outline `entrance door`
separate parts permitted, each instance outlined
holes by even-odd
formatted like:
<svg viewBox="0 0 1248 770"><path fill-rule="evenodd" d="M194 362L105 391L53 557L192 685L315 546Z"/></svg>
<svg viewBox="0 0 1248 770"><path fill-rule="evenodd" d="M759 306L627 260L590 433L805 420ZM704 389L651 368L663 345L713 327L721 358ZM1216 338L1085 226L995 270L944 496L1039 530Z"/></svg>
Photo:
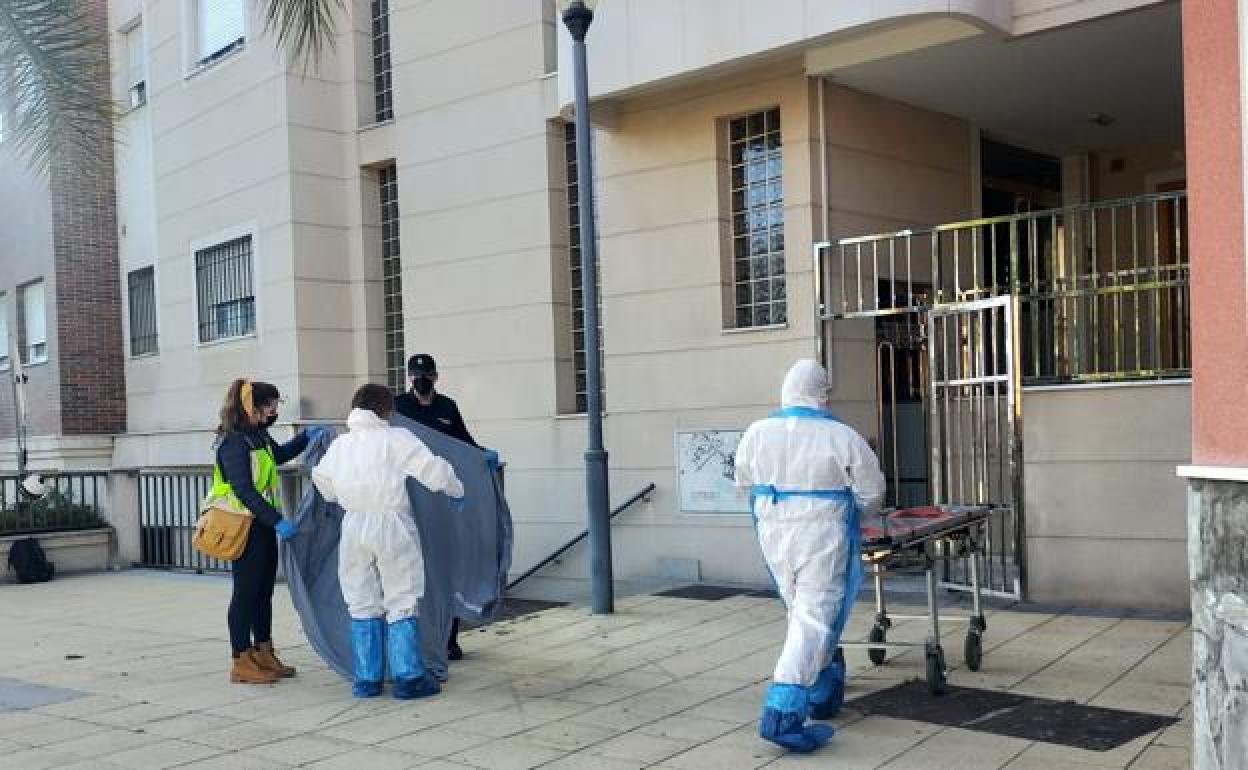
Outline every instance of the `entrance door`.
<svg viewBox="0 0 1248 770"><path fill-rule="evenodd" d="M986 526L987 554L982 581L991 594L1021 599L1023 556L1020 382L1016 368L1015 301L1011 295L976 301L935 306L929 313L930 403L933 503L948 505L990 505L998 510ZM970 583L964 565L949 565L944 582L956 589Z"/></svg>

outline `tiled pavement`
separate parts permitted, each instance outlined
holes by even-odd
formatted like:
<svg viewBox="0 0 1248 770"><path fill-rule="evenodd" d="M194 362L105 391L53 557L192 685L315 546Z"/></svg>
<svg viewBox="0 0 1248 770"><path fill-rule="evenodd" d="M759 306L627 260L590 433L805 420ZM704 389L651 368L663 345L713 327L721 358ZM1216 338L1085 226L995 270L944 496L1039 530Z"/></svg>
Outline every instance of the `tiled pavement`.
<svg viewBox="0 0 1248 770"><path fill-rule="evenodd" d="M620 600L616 616L594 618L578 607L553 609L463 635L468 659L455 665L443 695L423 702L352 701L346 685L307 648L283 588L279 586L275 637L287 661L300 668L299 677L271 686L230 685L224 617L229 583L219 578L132 572L62 579L39 586L0 585L0 677L85 693L74 699L24 710L0 710L0 768L338 768L357 770L473 768L733 769L755 767L1076 770L1102 767L1153 770L1189 767L1189 629L1184 623L1001 611L990 614L982 672L954 669L951 682L1182 717L1180 724L1107 752L1093 752L845 711L832 744L811 757L786 756L756 736L759 705L782 638L782 608L773 600L742 597L705 601L638 596ZM913 651L874 668L861 651L850 651L850 698L922 675L922 656ZM890 638L921 640L922 622L898 622ZM947 624L949 663L960 664L961 628ZM864 634L872 614L863 606L847 634Z"/></svg>

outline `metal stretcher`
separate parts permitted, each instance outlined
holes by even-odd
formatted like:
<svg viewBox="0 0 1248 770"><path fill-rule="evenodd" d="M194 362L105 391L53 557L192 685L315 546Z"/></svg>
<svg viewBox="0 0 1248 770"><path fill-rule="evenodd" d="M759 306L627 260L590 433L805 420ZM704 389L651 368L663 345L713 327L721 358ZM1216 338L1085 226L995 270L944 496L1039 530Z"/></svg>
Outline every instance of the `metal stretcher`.
<svg viewBox="0 0 1248 770"><path fill-rule="evenodd" d="M964 646L964 659L970 671L979 671L982 660L982 636L987 628L981 605L980 561L985 545L984 529L988 519L996 510L990 506L934 506L887 511L864 517L860 523L865 574L873 580L876 604L875 623L866 641L841 641L841 648L866 648L872 664L883 665L888 651L924 647L927 685L932 694L943 693L947 682L944 651L940 642L940 621L935 566L937 562L968 559L971 582L972 612L969 617L946 618L969 623ZM926 572L928 615L889 615L884 592L884 576L898 573L899 568L918 562ZM887 636L893 620L930 618L930 635L922 642L887 642Z"/></svg>

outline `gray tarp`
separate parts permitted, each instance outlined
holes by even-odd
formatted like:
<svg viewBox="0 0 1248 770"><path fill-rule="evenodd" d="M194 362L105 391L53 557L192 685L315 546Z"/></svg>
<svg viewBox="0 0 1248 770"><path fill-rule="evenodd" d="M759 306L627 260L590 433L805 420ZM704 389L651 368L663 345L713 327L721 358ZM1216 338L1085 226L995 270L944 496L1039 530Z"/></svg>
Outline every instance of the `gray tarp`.
<svg viewBox="0 0 1248 770"><path fill-rule="evenodd" d="M453 513L443 495L433 493L409 478L408 491L420 536L425 567L426 589L419 611L425 665L441 680L447 679L447 643L453 616L478 623L490 620L500 607L511 559L512 537L511 517L498 476L487 466L484 452L403 417L396 415L390 423L411 430L435 452L453 465L466 490L464 511ZM327 503L309 482L297 512L298 535L283 545L282 560L292 600L311 646L340 675L351 678L350 620L336 574L342 510L337 504ZM328 448L328 440L309 445L303 462L313 468Z"/></svg>

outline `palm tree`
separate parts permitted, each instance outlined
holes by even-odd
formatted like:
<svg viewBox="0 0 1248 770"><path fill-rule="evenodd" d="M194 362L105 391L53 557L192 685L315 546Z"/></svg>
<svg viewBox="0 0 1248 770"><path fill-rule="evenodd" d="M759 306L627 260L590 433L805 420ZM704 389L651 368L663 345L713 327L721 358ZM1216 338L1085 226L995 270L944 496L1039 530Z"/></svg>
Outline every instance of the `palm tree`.
<svg viewBox="0 0 1248 770"><path fill-rule="evenodd" d="M119 111L112 99L108 73L107 0L0 0L0 136L33 171L46 172L60 162L79 175L111 169L113 126ZM307 72L333 43L336 14L344 8L344 0L260 0L267 35L273 34L292 62Z"/></svg>

